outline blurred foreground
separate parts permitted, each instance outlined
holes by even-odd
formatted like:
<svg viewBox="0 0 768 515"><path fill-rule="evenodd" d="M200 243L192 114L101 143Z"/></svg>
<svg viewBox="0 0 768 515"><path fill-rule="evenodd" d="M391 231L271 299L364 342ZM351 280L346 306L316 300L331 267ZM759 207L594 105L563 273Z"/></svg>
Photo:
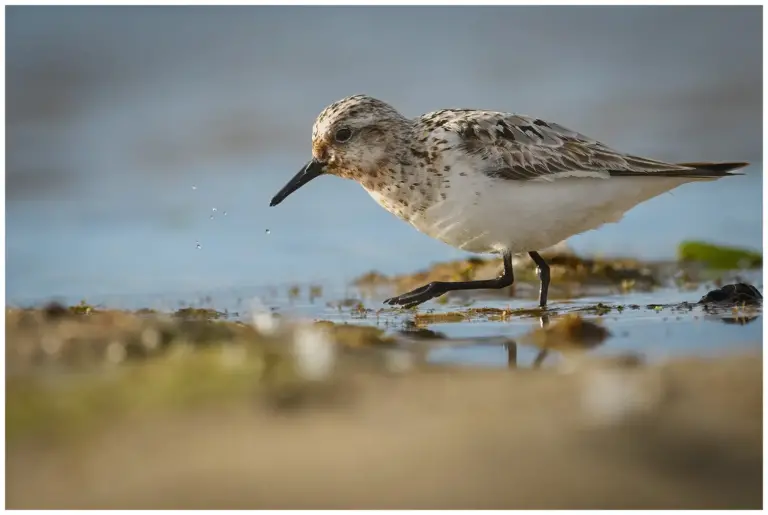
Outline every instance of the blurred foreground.
<svg viewBox="0 0 768 515"><path fill-rule="evenodd" d="M224 321L213 311L186 309L172 315L95 310L87 306L68 308L52 305L45 309L7 310L7 508L253 508L759 508L762 504L762 361L760 352L711 359L691 358L650 365L634 354L597 358L583 351L609 336L600 324L574 314L554 315L552 324L519 340L544 349L554 349L565 357L558 367L516 368L516 342L507 341L510 369L489 370L431 364L422 359L429 347L460 343L423 330L406 339L369 327L321 323L290 323L272 314L257 315L251 323Z"/></svg>

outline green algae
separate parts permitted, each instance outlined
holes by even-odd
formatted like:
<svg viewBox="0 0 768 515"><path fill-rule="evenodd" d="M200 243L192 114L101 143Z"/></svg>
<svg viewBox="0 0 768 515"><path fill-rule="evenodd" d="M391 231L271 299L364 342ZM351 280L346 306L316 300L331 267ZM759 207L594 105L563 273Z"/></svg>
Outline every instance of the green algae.
<svg viewBox="0 0 768 515"><path fill-rule="evenodd" d="M762 253L746 249L717 245L700 241L684 241L678 245L678 259L682 262L696 262L701 263L712 269L721 269L719 270L750 268L758 268L762 266Z"/></svg>
<svg viewBox="0 0 768 515"><path fill-rule="evenodd" d="M85 300L81 300L81 302L77 305L71 306L68 308L73 314L86 315L93 313L95 309L92 305L88 304Z"/></svg>

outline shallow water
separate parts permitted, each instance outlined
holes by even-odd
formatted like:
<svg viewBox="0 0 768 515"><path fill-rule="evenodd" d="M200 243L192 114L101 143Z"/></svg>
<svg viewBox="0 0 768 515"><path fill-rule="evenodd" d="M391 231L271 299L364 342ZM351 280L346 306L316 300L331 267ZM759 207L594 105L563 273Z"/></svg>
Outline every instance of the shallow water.
<svg viewBox="0 0 768 515"><path fill-rule="evenodd" d="M600 345L589 350L590 354L606 356L632 354L640 356L650 362L681 356L715 356L727 353L762 350L762 311L757 311L741 319L728 309L709 314L698 306L691 309L678 309L674 304L685 302L694 303L713 287L703 285L694 290L682 291L666 288L647 293L629 293L551 302L548 308L549 319L534 315L513 316L503 321L491 321L479 316L470 321L428 323L419 326L441 333L451 339L467 339L467 345L438 348L430 352L427 357L432 362L490 366L508 366L510 357L507 347L492 337L501 337L513 340L547 323L551 323L558 314L576 312L590 320L597 320L610 331L610 336ZM370 315L365 319L329 313L326 318L333 320L376 325L399 332L410 315ZM501 300L477 300L471 306L505 309L532 308L536 302L530 299L505 299ZM540 356L540 348L519 343L516 347L516 367L531 367ZM605 315L594 315L580 310L593 307L598 303L610 306L627 306L620 312L615 309ZM431 304L421 309L438 313L458 310L456 306L436 306ZM741 275L747 280L751 280L762 290L761 271ZM544 364L556 363L559 357L557 351L550 351L545 358ZM376 308L376 302L368 302L366 306ZM659 304L668 305L658 309L650 306ZM640 306L633 309L630 305Z"/></svg>
<svg viewBox="0 0 768 515"><path fill-rule="evenodd" d="M391 308L382 303L388 292L377 292L372 298L354 288L327 284L318 291L319 295L310 301L308 296L313 283L299 284L293 296L287 288L266 287L200 292L188 296L152 295L97 296L90 299L94 304L127 309L147 307L171 312L181 306L211 307L228 313L228 318L251 322L253 314L268 310L290 319L321 320L378 327L403 339L409 349L408 339L417 345L430 345L428 340L417 339L413 332L415 313L434 314L465 311L470 308L526 309L532 311L513 315L502 321L479 315L453 322L420 322L418 327L437 332L450 340L437 342L424 356L429 362L478 366L505 367L510 365L510 353L506 345L544 324L555 322L559 315L576 312L586 319L598 321L610 331L610 336L601 344L586 351L596 356L637 355L650 362L683 356L710 356L762 350L763 317L761 308L734 311L730 309L704 309L700 306L680 307L683 302L694 304L716 285L702 283L694 289L660 288L647 292L618 293L551 301L545 314L536 313L534 298L497 298L474 294L459 300L451 298L448 303L427 302L414 311ZM557 364L562 357L555 349L543 356L540 349L530 344L520 343L515 346L515 366L528 369L541 358L544 367ZM724 274L728 282L747 281L763 291L762 270ZM607 313L596 315L594 308L599 303L613 308Z"/></svg>
<svg viewBox="0 0 768 515"><path fill-rule="evenodd" d="M357 184L330 177L316 180L273 209L268 201L309 157L311 122L326 104L348 94L365 92L389 101L409 116L444 107L477 107L532 114L571 127L625 151L674 161L751 160L744 176L681 187L632 209L621 222L567 240L577 253L670 259L682 239L701 239L720 244L762 248L761 25L757 8L564 8L560 7L367 9L337 7L301 11L309 8L108 9L102 8L16 8L9 10L6 230L6 300L13 305L38 304L54 297L72 304L84 299L111 307L176 309L182 304L199 304L245 313L255 298L286 313L338 320L351 317L325 305L357 294L344 286L373 268L385 274L407 273L467 255L421 234L377 206ZM694 314L669 314L641 310L603 317L615 335L596 352L630 349L704 353L760 342L762 318L744 326L729 325ZM517 336L539 323L524 317L508 321L438 324L434 327L452 337ZM640 304L698 300L703 291L659 290L647 295L575 300L571 307L599 301ZM435 351L433 359L500 365L506 358L502 347L476 347ZM478 300L479 305L529 307L533 300ZM305 298L311 284L323 286L324 296L311 305ZM384 314L378 321L397 327L408 315ZM519 363L531 363L535 350L520 348ZM301 285L302 296L291 300L286 293L293 284ZM318 41L325 54L333 59L318 59ZM328 28L347 37L329 39ZM365 306L377 310L379 301L369 300ZM423 308L447 309L432 302Z"/></svg>
<svg viewBox="0 0 768 515"><path fill-rule="evenodd" d="M715 356L732 352L762 350L762 316L744 325L726 323L718 316L708 317L699 310L689 313L671 313L657 312L643 307L639 310L627 310L619 314L589 317L591 319L600 319L612 334L602 345L589 351L590 354L608 356L630 354L638 355L651 362L682 356ZM436 330L452 337L470 338L474 337L503 336L513 339L528 332L541 324L538 319L513 322L446 323L430 325L430 329ZM434 350L429 357L430 361L492 366L507 366L509 355L504 346L479 344L475 346ZM517 345L517 367L531 367L541 350L531 346ZM546 358L546 365L558 361L558 353L553 351ZM574 304L591 305L579 302Z"/></svg>
<svg viewBox="0 0 768 515"><path fill-rule="evenodd" d="M146 192L148 210L167 201L188 213L196 210L196 222L175 226L159 224L145 213L115 213L115 220L78 219L75 208L44 224L38 220L47 210L10 211L8 227L8 302L19 305L34 305L53 298L72 304L84 298L93 305L130 309L146 307L169 311L188 305L211 307L247 318L250 310L265 306L289 316L369 324L399 331L412 315L391 310L362 318L350 314L350 307L339 308L335 305L342 299L362 299L366 308L376 311L384 307L380 298L366 300L350 283L353 278L374 268L388 273L415 272L432 262L464 257L460 253L417 232L382 210L357 186L330 179L315 183L277 210L266 211L268 198L284 178L275 174L262 179L258 202L253 202L246 186L252 179L222 183L210 177L194 179L196 190ZM748 175L711 184L690 185L639 206L621 222L568 240L576 250L625 249L631 255L670 257L674 239L683 235L744 244L761 240L759 212L763 174L754 169ZM597 296L550 303L555 314L597 304L638 304L644 308L599 316L612 333L610 340L592 352L600 355L636 351L653 360L675 355L705 355L761 348L762 316L745 325L724 323L721 317L709 317L698 308L691 312L654 311L643 306L697 301L712 285L689 291L664 288L648 293ZM501 322L483 320L431 324L427 327L453 338L517 337L540 325L538 318L517 317ZM509 352L499 343L435 349L427 357L432 361L506 367ZM535 299L491 299L477 298L472 307L532 308ZM517 366L528 367L536 360L539 350L520 344L517 349ZM763 291L761 271L741 274ZM419 310L449 311L458 308L429 302ZM311 302L306 299L311 286L319 286L323 295ZM309 201L311 197L343 200L324 203L321 209ZM43 255L48 262L54 254L56 266L35 265ZM557 363L558 355L553 351L544 364ZM295 298L288 293L292 285L300 288ZM74 293L55 296L57 288ZM711 209L712 205L727 205L729 209ZM258 220L268 220L262 228L254 223ZM31 222L35 230L21 230Z"/></svg>

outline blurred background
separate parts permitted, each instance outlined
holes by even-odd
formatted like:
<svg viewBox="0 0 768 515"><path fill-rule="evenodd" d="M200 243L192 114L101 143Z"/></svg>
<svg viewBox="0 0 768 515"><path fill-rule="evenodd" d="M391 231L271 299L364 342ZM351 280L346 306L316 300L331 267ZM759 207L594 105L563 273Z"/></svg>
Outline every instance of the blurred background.
<svg viewBox="0 0 768 515"><path fill-rule="evenodd" d="M762 7L13 7L6 8L6 231L7 301L24 303L55 296L76 300L102 295L150 295L264 286L313 281L340 285L373 268L385 273L411 272L434 261L458 258L464 254L421 234L383 210L356 184L332 177L316 181L276 208L268 208L269 199L308 160L313 120L328 103L353 93L368 93L391 103L409 117L444 107L474 107L530 114L560 123L625 151L673 161L750 161L746 177L686 186L635 208L622 222L569 240L577 251L669 259L684 237L761 249L762 157Z"/></svg>

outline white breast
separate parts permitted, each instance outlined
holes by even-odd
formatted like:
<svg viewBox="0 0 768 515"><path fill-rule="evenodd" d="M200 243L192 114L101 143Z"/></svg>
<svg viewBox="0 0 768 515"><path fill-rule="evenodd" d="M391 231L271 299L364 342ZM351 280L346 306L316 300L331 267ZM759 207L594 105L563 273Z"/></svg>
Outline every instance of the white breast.
<svg viewBox="0 0 768 515"><path fill-rule="evenodd" d="M553 182L521 181L492 178L463 166L457 165L446 175L447 183L441 184L432 195L434 200L422 213L399 207L396 201L387 195L369 192L374 199L390 211L413 225L422 232L457 248L475 253L493 253L505 250L516 253L538 250L554 245L573 235L596 228L606 223L619 221L625 212L641 202L691 180L676 178L564 178Z"/></svg>

